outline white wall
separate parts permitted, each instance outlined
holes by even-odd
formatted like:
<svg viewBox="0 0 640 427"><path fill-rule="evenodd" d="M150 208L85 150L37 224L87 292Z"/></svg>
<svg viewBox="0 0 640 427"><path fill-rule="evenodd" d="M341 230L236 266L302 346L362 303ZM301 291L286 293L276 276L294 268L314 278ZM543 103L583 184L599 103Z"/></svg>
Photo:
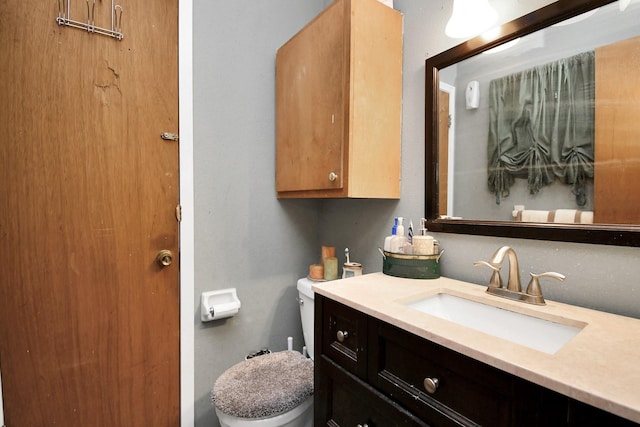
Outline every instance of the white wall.
<svg viewBox="0 0 640 427"><path fill-rule="evenodd" d="M406 216L417 222L424 214L424 119L425 59L458 44L444 35L444 27L451 12L451 0L394 0L395 8L404 13L402 192L400 200L277 200L275 196L274 166L275 130L275 51L331 1L272 0L263 2L240 0L229 2L214 0L194 3L194 64L195 250L195 417L197 426L218 426L208 393L216 377L250 351L266 346L276 350L286 348L285 337L291 334L300 345L301 335L295 288L296 279L307 274L308 265L318 260L321 245L335 245L338 253L349 246L352 260L363 262L365 272L381 271L382 266L377 247L381 246L395 216ZM471 267L474 261L488 258L502 244L511 244L519 254L522 273L558 270L568 276L564 283L542 283L548 298L640 317L640 291L637 285L640 274L640 249L457 235L438 234L446 253L442 259L442 274L486 285L489 272ZM202 291L236 286L243 307L237 317L205 326L199 322L198 297ZM547 0L530 1L492 0L505 22L551 2Z"/></svg>
<svg viewBox="0 0 640 427"><path fill-rule="evenodd" d="M294 346L300 350L302 343L299 306L296 300L296 279L308 275L308 266L320 258L319 201L277 201L275 189L275 54L277 49L323 9L323 1L274 0L264 1L237 0L227 1L194 1L193 22L195 234L195 290L194 294L195 356L195 426L218 426L210 400L210 390L216 378L226 369L239 362L250 352L266 347L276 350L286 349L286 336L294 336ZM202 292L235 286L242 305L239 314L230 319L204 324L200 322L199 297Z"/></svg>

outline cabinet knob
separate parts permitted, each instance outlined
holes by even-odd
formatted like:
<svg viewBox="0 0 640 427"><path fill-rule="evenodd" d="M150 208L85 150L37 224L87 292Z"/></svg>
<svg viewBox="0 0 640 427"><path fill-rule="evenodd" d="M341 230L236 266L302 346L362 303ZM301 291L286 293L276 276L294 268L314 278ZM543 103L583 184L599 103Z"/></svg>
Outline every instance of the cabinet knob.
<svg viewBox="0 0 640 427"><path fill-rule="evenodd" d="M423 383L424 387L429 394L434 394L436 391L439 385L439 380L436 378L430 378L428 377L424 379Z"/></svg>
<svg viewBox="0 0 640 427"><path fill-rule="evenodd" d="M334 182L338 177L338 176L334 171L330 172L328 177L329 179L329 181Z"/></svg>
<svg viewBox="0 0 640 427"><path fill-rule="evenodd" d="M336 335L337 335L337 340L342 343L346 339L348 338L348 332L346 331L338 331Z"/></svg>

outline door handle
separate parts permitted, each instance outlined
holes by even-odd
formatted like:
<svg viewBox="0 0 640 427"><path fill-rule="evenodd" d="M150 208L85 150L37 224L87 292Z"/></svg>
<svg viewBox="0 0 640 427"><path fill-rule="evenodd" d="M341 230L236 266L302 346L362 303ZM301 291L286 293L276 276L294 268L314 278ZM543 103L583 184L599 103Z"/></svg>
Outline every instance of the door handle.
<svg viewBox="0 0 640 427"><path fill-rule="evenodd" d="M171 251L166 249L164 249L159 251L156 257L156 261L158 262L161 267L165 267L170 266L173 260L173 255Z"/></svg>

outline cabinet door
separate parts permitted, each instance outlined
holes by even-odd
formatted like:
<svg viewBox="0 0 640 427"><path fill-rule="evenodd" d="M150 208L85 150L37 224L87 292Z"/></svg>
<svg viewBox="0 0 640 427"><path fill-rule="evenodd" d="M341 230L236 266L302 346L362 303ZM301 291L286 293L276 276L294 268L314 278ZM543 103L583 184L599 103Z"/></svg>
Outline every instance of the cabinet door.
<svg viewBox="0 0 640 427"><path fill-rule="evenodd" d="M336 2L324 11L313 21L278 50L276 60L276 186L277 192L312 190L341 189L343 185L343 169L344 147L348 90L347 81L348 36L344 2ZM332 172L336 178L331 179Z"/></svg>
<svg viewBox="0 0 640 427"><path fill-rule="evenodd" d="M378 427L413 426L428 427L425 423L363 382L345 371L322 355L318 361L320 373L318 388L315 397L314 426L357 426Z"/></svg>

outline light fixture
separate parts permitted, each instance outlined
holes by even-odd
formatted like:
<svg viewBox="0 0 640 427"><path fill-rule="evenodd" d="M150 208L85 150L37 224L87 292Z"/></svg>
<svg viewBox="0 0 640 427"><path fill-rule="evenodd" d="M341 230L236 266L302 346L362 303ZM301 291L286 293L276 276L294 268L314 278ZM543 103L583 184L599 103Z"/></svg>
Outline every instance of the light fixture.
<svg viewBox="0 0 640 427"><path fill-rule="evenodd" d="M488 0L453 0L453 10L452 15L447 24L445 29L445 33L448 37L455 38L469 38L477 35L487 30L494 25L498 17L496 10L489 4Z"/></svg>

